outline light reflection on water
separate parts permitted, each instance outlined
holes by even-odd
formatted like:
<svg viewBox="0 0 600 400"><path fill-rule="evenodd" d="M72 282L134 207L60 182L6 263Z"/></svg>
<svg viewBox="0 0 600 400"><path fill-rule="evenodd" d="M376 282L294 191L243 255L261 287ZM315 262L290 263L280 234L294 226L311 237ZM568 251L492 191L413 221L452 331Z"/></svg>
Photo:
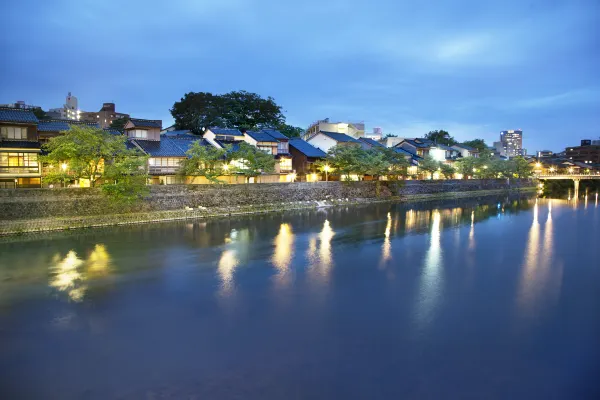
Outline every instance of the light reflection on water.
<svg viewBox="0 0 600 400"><path fill-rule="evenodd" d="M291 226L287 223L281 223L278 235L275 237L274 242L275 247L273 256L271 261L277 270L277 275L276 279L278 286L284 287L290 284L292 278L291 277L290 264L294 254L294 234L292 233Z"/></svg>

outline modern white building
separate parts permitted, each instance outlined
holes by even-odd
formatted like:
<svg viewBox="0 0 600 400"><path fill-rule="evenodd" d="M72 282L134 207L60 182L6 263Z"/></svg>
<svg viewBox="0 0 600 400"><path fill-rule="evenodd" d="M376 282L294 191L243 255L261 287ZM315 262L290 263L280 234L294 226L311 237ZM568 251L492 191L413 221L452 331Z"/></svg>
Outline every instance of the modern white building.
<svg viewBox="0 0 600 400"><path fill-rule="evenodd" d="M77 97L73 96L69 91L65 103L62 108L53 108L49 110L48 115L52 118L60 119L79 120L81 112L78 106L78 101Z"/></svg>
<svg viewBox="0 0 600 400"><path fill-rule="evenodd" d="M305 132L302 138L307 141L312 137L316 135L320 132L330 132L344 134L356 139L365 136L365 126L364 122L358 122L354 123L350 122L331 122L328 117L327 119L317 121L311 124Z"/></svg>
<svg viewBox="0 0 600 400"><path fill-rule="evenodd" d="M313 146L325 152L326 152L333 147L339 144L356 144L361 145L361 142L354 138L342 133L321 131L311 137L307 142Z"/></svg>

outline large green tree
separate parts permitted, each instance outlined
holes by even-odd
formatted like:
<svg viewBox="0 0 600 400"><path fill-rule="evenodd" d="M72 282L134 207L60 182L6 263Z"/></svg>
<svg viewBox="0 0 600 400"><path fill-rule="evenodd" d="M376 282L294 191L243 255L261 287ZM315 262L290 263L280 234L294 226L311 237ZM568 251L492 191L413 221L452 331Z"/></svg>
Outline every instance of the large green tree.
<svg viewBox="0 0 600 400"><path fill-rule="evenodd" d="M105 168L111 163L119 160L123 157L144 157L141 153L126 149L126 140L124 136L111 134L102 129L78 125L72 125L69 130L63 131L61 135L50 139L48 143L43 146L48 155L41 157L41 161L47 165L49 171L62 171L67 174L73 179L88 179L93 188L99 179L103 177L105 172L111 169Z"/></svg>
<svg viewBox="0 0 600 400"><path fill-rule="evenodd" d="M484 140L482 139L475 139L463 142L463 144L476 149L482 154L487 150L487 145L486 145Z"/></svg>
<svg viewBox="0 0 600 400"><path fill-rule="evenodd" d="M302 136L302 135L305 131L305 129L298 127L297 127L283 123L279 126L277 128L281 133L290 138L294 138Z"/></svg>
<svg viewBox="0 0 600 400"><path fill-rule="evenodd" d="M267 153L260 150L256 147L244 142L240 142L237 149L232 152L230 156L233 160L238 161L243 167L234 168L232 171L243 175L247 177L260 177L261 174L266 173L273 173L275 170L275 166L276 162L273 155Z"/></svg>
<svg viewBox="0 0 600 400"><path fill-rule="evenodd" d="M455 139L446 131L442 130L437 130L433 131L430 131L427 135L426 133L425 138L433 141L436 143L445 145L449 146L453 145L457 143Z"/></svg>
<svg viewBox="0 0 600 400"><path fill-rule="evenodd" d="M358 174L364 171L363 161L365 152L359 144L345 144L337 145L329 149L326 159L327 163L341 175L345 179L349 180L351 174Z"/></svg>
<svg viewBox="0 0 600 400"><path fill-rule="evenodd" d="M123 132L124 128L124 127L128 121L128 118L119 118L114 120L113 120L110 125L110 128L114 129L120 132Z"/></svg>
<svg viewBox="0 0 600 400"><path fill-rule="evenodd" d="M137 201L148 195L150 191L147 181L148 177L147 170L147 163L148 157L134 150L125 150L117 153L109 162L105 163L103 177L102 191L112 199L117 202L128 203L132 203Z"/></svg>
<svg viewBox="0 0 600 400"><path fill-rule="evenodd" d="M224 168L228 161L228 155L230 155L230 147L222 149L211 146L202 146L199 141L195 141L186 153L188 158L182 161L179 171L179 174L183 176L204 176L212 183L224 183L217 178L223 175L227 172Z"/></svg>
<svg viewBox="0 0 600 400"><path fill-rule="evenodd" d="M432 157L428 155L423 158L423 159L419 161L419 166L418 164L419 169L428 173L429 173L431 179L433 179L433 174L440 169L441 165L442 164L438 161L437 161Z"/></svg>
<svg viewBox="0 0 600 400"><path fill-rule="evenodd" d="M34 115L39 119L37 120L46 120L50 119L45 111L40 107L34 107L32 111Z"/></svg>
<svg viewBox="0 0 600 400"><path fill-rule="evenodd" d="M206 92L187 92L180 101L175 102L171 111L177 129L188 129L197 134L201 134L204 128L212 126L231 128L256 129L269 127L276 128L281 128L286 121L281 108L272 97L263 98L257 94L244 91L234 91L221 95L217 95Z"/></svg>

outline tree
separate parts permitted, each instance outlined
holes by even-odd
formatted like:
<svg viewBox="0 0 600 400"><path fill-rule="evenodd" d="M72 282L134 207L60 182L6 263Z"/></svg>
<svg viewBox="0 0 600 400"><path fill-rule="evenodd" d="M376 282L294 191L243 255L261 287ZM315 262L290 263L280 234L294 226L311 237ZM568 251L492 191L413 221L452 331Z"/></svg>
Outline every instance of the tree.
<svg viewBox="0 0 600 400"><path fill-rule="evenodd" d="M124 118L119 118L112 121L110 125L110 128L114 129L120 132L123 132L124 128L124 127L128 121L128 118L126 118L122 117Z"/></svg>
<svg viewBox="0 0 600 400"><path fill-rule="evenodd" d="M377 147L376 149L384 154L385 158L389 165L388 176L393 179L397 179L398 176L405 176L407 173L407 168L410 166L410 162L404 154L398 152L393 148L387 148Z"/></svg>
<svg viewBox="0 0 600 400"><path fill-rule="evenodd" d="M240 142L238 148L231 153L231 158L240 162L244 166L233 169L234 171L248 177L256 177L264 173L274 173L276 161L273 156L264 152L249 144L244 142Z"/></svg>
<svg viewBox="0 0 600 400"><path fill-rule="evenodd" d="M398 137L398 135L389 133L387 134L383 137L383 139L387 138Z"/></svg>
<svg viewBox="0 0 600 400"><path fill-rule="evenodd" d="M38 120L46 120L50 119L45 111L40 107L34 107L32 111Z"/></svg>
<svg viewBox="0 0 600 400"><path fill-rule="evenodd" d="M148 157L135 150L125 150L127 151L117 153L111 161L105 164L103 178L102 191L114 201L125 203L132 203L141 199L148 195L150 191L147 182L148 177L147 170L147 163Z"/></svg>
<svg viewBox="0 0 600 400"><path fill-rule="evenodd" d="M202 146L199 141L195 141L186 153L188 158L182 161L178 173L183 176L204 176L212 183L224 183L217 178L225 173L223 166L227 163L227 156L232 146L221 149L211 146Z"/></svg>
<svg viewBox="0 0 600 400"><path fill-rule="evenodd" d="M98 180L104 174L104 164L124 154L129 154L125 144L126 140L125 136L114 135L101 129L78 125L72 125L68 131L62 131L62 135L52 138L42 147L50 154L40 157L42 161L50 166L52 170L57 171L62 170L69 173L72 179L88 179L93 188Z"/></svg>
<svg viewBox="0 0 600 400"><path fill-rule="evenodd" d="M487 149L487 145L486 145L484 140L482 139L474 139L467 141L463 142L464 145L471 147L478 150L480 154L481 154L485 153Z"/></svg>
<svg viewBox="0 0 600 400"><path fill-rule="evenodd" d="M329 149L328 154L326 158L326 162L340 173L344 177L348 180L350 180L350 175L360 173L363 168L361 164L361 159L364 155L364 151L359 144L351 143L353 144L345 144L337 145Z"/></svg>
<svg viewBox="0 0 600 400"><path fill-rule="evenodd" d="M305 131L305 129L286 124L284 123L277 127L277 128L281 133L290 138L294 138L302 136L302 135Z"/></svg>
<svg viewBox="0 0 600 400"><path fill-rule="evenodd" d="M423 159L419 161L419 169L428 172L430 175L431 179L433 179L433 175L439 168L440 170L441 163L432 158L429 154L423 158Z"/></svg>
<svg viewBox="0 0 600 400"><path fill-rule="evenodd" d="M235 128L256 129L270 127L276 128L282 126L286 120L281 111L281 106L277 105L272 97L263 98L257 94L244 91L234 91L221 95L216 95L206 92L194 92L186 93L180 101L174 103L171 113L175 120L176 129L188 129L197 134L201 134L203 128L214 126L229 128Z"/></svg>
<svg viewBox="0 0 600 400"><path fill-rule="evenodd" d="M465 157L458 159L455 163L455 168L458 173L462 174L465 178L468 176L472 176L476 173L477 169L480 165L477 158L471 156L469 157Z"/></svg>
<svg viewBox="0 0 600 400"><path fill-rule="evenodd" d="M532 165L530 165L528 161L523 158L522 156L512 158L508 161L510 170L515 178L526 178L531 177L533 173L533 169Z"/></svg>
<svg viewBox="0 0 600 400"><path fill-rule="evenodd" d="M425 138L430 140L436 143L451 146L457 143L455 139L446 131L442 130L437 130L433 131L430 131L426 136L425 134Z"/></svg>
<svg viewBox="0 0 600 400"><path fill-rule="evenodd" d="M452 179L454 175L455 171L455 169L450 165L444 163L440 163L440 171L444 178L448 179Z"/></svg>

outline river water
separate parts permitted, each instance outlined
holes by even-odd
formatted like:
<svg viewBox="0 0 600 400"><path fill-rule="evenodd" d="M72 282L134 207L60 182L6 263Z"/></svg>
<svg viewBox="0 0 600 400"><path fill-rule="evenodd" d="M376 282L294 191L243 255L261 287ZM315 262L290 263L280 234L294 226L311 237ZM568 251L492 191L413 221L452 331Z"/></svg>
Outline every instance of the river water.
<svg viewBox="0 0 600 400"><path fill-rule="evenodd" d="M486 197L466 200L335 208L199 222L164 223L0 239L0 398L7 399L180 399L354 399L440 399L444 398L503 399L600 399L600 208L595 197L578 201Z"/></svg>

